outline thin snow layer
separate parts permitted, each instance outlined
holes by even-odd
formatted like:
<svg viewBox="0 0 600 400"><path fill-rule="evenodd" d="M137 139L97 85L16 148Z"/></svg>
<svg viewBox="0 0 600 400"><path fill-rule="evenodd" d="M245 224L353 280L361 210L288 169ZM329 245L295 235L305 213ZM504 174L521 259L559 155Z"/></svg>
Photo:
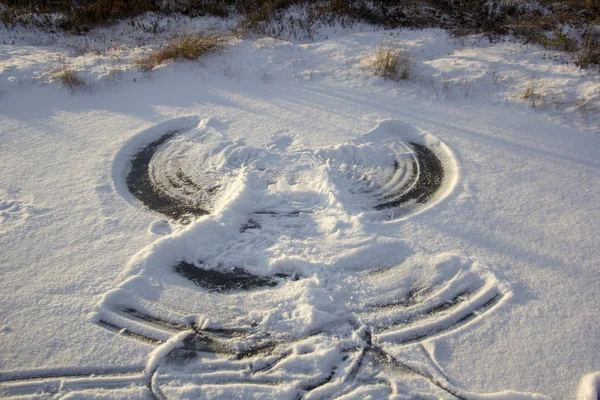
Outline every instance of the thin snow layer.
<svg viewBox="0 0 600 400"><path fill-rule="evenodd" d="M293 397L393 398L570 398L597 395L600 341L597 292L600 230L597 97L598 77L549 59L541 49L509 43L493 45L478 37L456 41L438 30L383 32L386 41L412 51L416 79L398 83L374 77L360 62L381 44L381 33L357 33L304 45L269 39L233 41L224 52L206 57L200 65L186 62L162 67L147 75L127 68L143 48L115 55L122 72L106 79L110 63L93 53L85 54L79 69L92 90L70 93L58 84L40 85L34 74L54 69L53 56L72 61L66 48L73 38L61 37L51 43L42 35L10 41L15 32L3 30L0 108L0 387L7 395L43 397L50 393L69 398L144 398L160 392L167 398ZM177 221L148 209L128 189L126 180L131 160L140 149L172 130L179 132L159 148L150 163L154 181L163 184L180 172L197 186L214 188L198 197L168 186L169 196L206 205L210 214ZM399 159L399 173L410 170L411 141L428 147L440 158L446 172L441 189L425 203L377 211L377 192L392 174L392 153ZM174 270L184 260L188 266L215 273L243 268L258 284L250 290L213 291ZM529 84L561 101L532 104L522 96Z"/></svg>

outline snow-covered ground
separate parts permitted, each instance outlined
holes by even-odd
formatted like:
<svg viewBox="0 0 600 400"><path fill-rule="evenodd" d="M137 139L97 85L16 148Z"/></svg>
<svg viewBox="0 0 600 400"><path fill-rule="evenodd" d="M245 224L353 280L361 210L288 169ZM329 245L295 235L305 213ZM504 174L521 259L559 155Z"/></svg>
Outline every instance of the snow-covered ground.
<svg viewBox="0 0 600 400"><path fill-rule="evenodd" d="M600 340L598 284L600 260L600 161L600 77L561 62L559 54L507 41L493 44L481 37L453 38L441 30L381 31L365 26L321 29L313 41L297 42L268 38L232 39L222 51L195 62L170 63L146 74L133 69L132 62L174 34L200 29L227 30L229 22L212 19L158 19L148 17L75 37L23 29L0 30L0 390L9 395L63 396L67 398L297 398L406 398L597 399ZM210 213L199 217L171 218L144 206L131 188L131 161L162 137L148 166L155 183L173 197ZM409 79L397 82L373 76L366 61L381 43L406 49L413 56ZM257 288L217 291L189 275L194 267L203 271L245 271ZM65 65L77 72L87 84L71 92L51 77ZM438 172L434 193L417 196L431 169ZM415 194L407 203L389 205L396 189Z"/></svg>

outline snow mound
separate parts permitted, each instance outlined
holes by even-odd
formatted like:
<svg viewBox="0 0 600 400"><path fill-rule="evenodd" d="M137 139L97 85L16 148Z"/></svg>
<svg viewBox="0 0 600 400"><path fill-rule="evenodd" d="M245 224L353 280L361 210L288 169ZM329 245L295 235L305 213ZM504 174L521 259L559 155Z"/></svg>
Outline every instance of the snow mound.
<svg viewBox="0 0 600 400"><path fill-rule="evenodd" d="M595 373L584 376L581 381L577 395L577 400L597 400L600 396L600 371Z"/></svg>

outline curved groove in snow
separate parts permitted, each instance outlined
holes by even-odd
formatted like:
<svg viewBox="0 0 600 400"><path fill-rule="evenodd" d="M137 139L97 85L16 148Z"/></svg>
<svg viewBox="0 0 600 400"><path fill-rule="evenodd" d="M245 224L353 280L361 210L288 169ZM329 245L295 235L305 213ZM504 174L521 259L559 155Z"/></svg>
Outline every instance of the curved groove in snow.
<svg viewBox="0 0 600 400"><path fill-rule="evenodd" d="M242 169L255 172L258 178L263 180L271 192L283 182L293 191L284 193L287 205L282 206L259 201L258 215L295 215L317 211L329 206L315 200L317 196L327 195L351 213L367 212L373 209L384 212L388 218L395 219L411 215L430 207L446 196L455 184L457 168L450 151L436 139L398 121L384 120L374 129L353 142L329 148L280 152L265 148L255 148L229 141L224 133L215 129L213 122L195 117L183 117L164 123L143 132L131 141L117 157L114 170L116 186L122 186L123 157L129 154L130 162L124 182L129 193L151 210L184 223L191 218L208 214L213 209L223 205L223 196L233 177L238 175ZM312 191L316 197L306 202L306 193ZM153 138L141 147L142 138ZM300 190L305 198L297 195Z"/></svg>

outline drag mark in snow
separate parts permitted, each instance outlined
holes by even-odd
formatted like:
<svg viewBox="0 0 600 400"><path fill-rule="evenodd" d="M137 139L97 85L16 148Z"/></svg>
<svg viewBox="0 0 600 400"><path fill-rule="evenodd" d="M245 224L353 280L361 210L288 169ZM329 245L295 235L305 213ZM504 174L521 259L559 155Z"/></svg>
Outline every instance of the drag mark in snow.
<svg viewBox="0 0 600 400"><path fill-rule="evenodd" d="M25 398L46 398L50 395L74 392L87 393L96 389L116 391L123 390L131 393L137 390L147 394L149 393L143 384L144 377L142 373L144 366L126 366L128 367L104 368L74 368L42 369L26 371L17 371L0 374L0 394L8 397Z"/></svg>
<svg viewBox="0 0 600 400"><path fill-rule="evenodd" d="M412 366L410 360L403 361L386 350L386 343L412 348L432 337L455 330L491 310L504 296L492 282L487 282L483 287L446 299L451 291L448 287L424 299L415 301L404 313L411 315L416 308L422 319L406 328L390 332L385 329L380 333L373 323L365 325L361 318L352 318L354 338L337 339L335 344L331 344L338 360L316 374L301 373L302 369L295 371L283 364L298 362L308 353L299 353L294 349L316 338L326 342L336 336L335 331L320 330L290 341L274 341L267 335L252 327L242 330L207 330L194 326L187 326L148 315L131 309L113 311L130 317L127 329L144 331L144 325L153 325L157 329L176 327L180 331L188 331L180 346L165 354L153 377L153 390L158 392L157 398L173 398L164 394L174 389L172 379L188 379L188 385L235 385L247 389L260 387L263 392L275 393L279 384L293 387L293 396L282 395L282 398L311 398L311 393L318 392L317 397L335 397L373 383L368 379L359 378L365 364L369 369L379 368L377 385L388 380L391 387L399 372L430 381L435 386L456 398L467 399L481 396L458 388L429 360L430 368L424 368L417 363ZM371 314L377 314L377 308L386 309L387 305L371 306ZM450 302L452 310L445 306ZM428 353L421 349L422 353L429 357Z"/></svg>

